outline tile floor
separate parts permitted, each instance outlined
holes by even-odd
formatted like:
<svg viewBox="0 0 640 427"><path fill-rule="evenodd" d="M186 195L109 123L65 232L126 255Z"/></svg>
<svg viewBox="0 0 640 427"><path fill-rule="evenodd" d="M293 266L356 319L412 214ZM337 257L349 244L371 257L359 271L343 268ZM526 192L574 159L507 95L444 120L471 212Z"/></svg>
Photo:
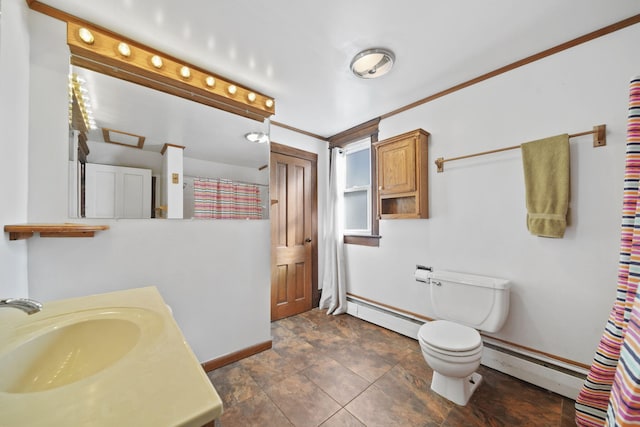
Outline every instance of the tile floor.
<svg viewBox="0 0 640 427"><path fill-rule="evenodd" d="M222 427L349 426L429 426L552 426L557 427L574 426L574 402L563 397L485 367L479 367L484 380L465 408L455 405L430 390L432 372L426 364L416 341L348 315L328 316L322 310L314 310L272 323L273 348L209 373L209 377L223 400L224 414L215 424Z"/></svg>

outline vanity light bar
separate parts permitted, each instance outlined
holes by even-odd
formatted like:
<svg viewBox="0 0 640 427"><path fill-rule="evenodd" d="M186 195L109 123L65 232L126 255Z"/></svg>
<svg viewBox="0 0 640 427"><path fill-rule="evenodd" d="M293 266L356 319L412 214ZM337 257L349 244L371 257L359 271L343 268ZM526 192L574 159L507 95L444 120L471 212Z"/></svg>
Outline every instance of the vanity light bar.
<svg viewBox="0 0 640 427"><path fill-rule="evenodd" d="M74 73L69 76L69 123L73 124L73 106L75 101L82 120L86 128L92 130L97 128L96 123L90 108L90 98L87 90L83 85L84 82Z"/></svg>
<svg viewBox="0 0 640 427"><path fill-rule="evenodd" d="M74 22L67 22L67 41L72 54L72 63L74 63L74 56L80 58L79 65L113 76L125 78L117 73L119 68L132 74L173 87L212 101L203 103L255 119L256 117L267 118L275 113L275 104L274 99L208 72L204 71L134 42L120 40L112 33L101 30L85 24L81 25ZM184 93L170 92L185 97ZM233 108L227 108L218 104L228 105ZM88 67L86 60L94 65ZM194 96L193 100L199 101Z"/></svg>

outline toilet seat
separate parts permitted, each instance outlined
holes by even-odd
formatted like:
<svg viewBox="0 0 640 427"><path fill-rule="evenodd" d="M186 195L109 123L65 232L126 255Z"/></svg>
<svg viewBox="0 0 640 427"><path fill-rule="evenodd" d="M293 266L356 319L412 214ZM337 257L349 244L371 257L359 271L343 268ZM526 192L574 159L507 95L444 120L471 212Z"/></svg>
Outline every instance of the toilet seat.
<svg viewBox="0 0 640 427"><path fill-rule="evenodd" d="M433 353L455 357L463 357L476 355L482 351L482 340L480 335L477 330L460 324L444 320L438 320L426 323L419 329L418 336L421 345L426 349Z"/></svg>
<svg viewBox="0 0 640 427"><path fill-rule="evenodd" d="M453 360L455 359L460 360L460 358L479 357L483 349L482 345L481 345L474 349L468 351L462 352L455 352L443 350L437 347L435 347L427 343L421 342L421 346L423 350L438 356L441 357L446 357Z"/></svg>
<svg viewBox="0 0 640 427"><path fill-rule="evenodd" d="M436 349L430 347L423 344L421 348L423 355L428 355L432 358L440 360L447 363L456 365L461 364L473 363L479 361L482 356L482 347L480 347L476 350L472 352L466 352L462 354L457 354L445 353Z"/></svg>

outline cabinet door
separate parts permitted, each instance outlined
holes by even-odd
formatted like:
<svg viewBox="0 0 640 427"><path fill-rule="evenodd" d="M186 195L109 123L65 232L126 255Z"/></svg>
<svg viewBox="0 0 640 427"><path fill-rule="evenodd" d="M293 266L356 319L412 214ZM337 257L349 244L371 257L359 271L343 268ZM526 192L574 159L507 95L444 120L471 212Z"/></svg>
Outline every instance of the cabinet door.
<svg viewBox="0 0 640 427"><path fill-rule="evenodd" d="M387 144L381 145L377 147L377 160L378 188L379 194L388 194L412 192L416 190L416 165L415 138L408 138Z"/></svg>

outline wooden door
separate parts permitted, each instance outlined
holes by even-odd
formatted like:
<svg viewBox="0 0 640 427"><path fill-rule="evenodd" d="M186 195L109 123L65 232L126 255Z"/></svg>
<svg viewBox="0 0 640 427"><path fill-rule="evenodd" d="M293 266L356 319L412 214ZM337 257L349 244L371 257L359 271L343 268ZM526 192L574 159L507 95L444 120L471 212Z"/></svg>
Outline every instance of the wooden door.
<svg viewBox="0 0 640 427"><path fill-rule="evenodd" d="M271 319L276 320L310 310L314 299L313 285L317 280L314 270L314 263L316 205L315 200L315 163L311 160L277 152L272 147L270 169L271 199Z"/></svg>

